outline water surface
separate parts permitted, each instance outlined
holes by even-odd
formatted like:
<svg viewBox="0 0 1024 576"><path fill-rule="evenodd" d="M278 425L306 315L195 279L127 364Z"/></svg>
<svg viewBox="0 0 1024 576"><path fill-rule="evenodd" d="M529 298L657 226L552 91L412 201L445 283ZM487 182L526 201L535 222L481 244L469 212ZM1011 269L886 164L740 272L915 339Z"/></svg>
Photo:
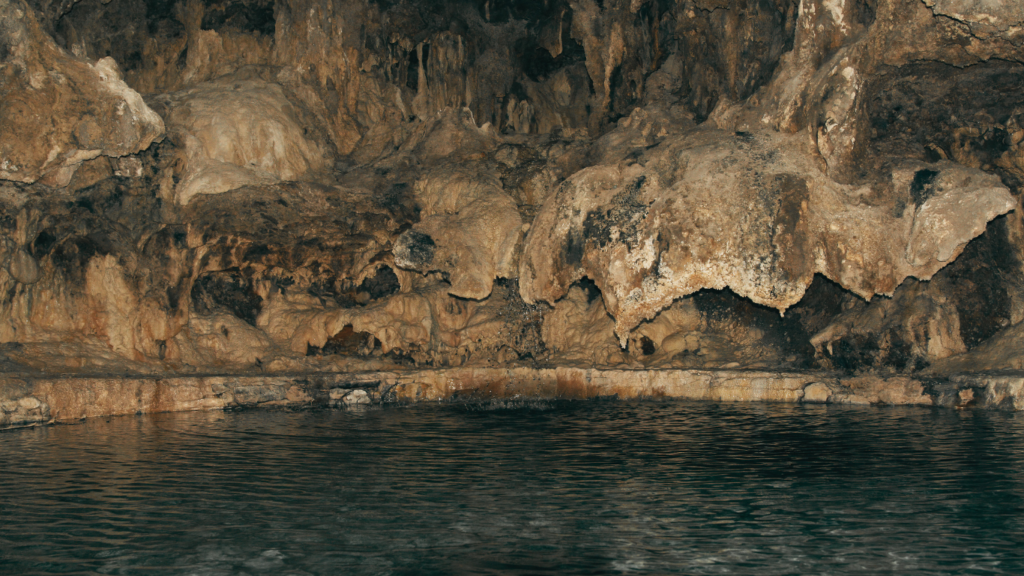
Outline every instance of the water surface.
<svg viewBox="0 0 1024 576"><path fill-rule="evenodd" d="M186 413L95 419L79 424L0 433L0 574L664 574L1024 574L1024 415L934 409L655 402L498 402L489 404L437 404L344 411Z"/></svg>

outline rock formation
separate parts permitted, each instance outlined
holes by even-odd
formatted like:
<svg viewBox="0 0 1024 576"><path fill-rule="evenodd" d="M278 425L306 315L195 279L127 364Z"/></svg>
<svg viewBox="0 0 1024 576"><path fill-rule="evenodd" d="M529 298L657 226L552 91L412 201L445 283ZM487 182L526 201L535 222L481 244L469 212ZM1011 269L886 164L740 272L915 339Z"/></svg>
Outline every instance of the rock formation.
<svg viewBox="0 0 1024 576"><path fill-rule="evenodd" d="M880 386L915 375L1021 368L1020 326L1024 318L1024 232L1019 207L1024 175L1024 6L978 0L180 0L0 0L0 356L5 374L292 374L467 367L824 370L876 380L871 397L889 397ZM839 398L834 389L800 389L818 399Z"/></svg>

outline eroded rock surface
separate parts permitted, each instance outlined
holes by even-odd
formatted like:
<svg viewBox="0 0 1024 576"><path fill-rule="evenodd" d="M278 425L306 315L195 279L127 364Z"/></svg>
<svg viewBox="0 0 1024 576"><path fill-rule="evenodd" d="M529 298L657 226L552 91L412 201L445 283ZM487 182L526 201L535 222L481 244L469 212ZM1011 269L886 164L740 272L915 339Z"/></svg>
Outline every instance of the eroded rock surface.
<svg viewBox="0 0 1024 576"><path fill-rule="evenodd" d="M168 136L181 151L172 173L164 176L178 182L174 187L174 201L185 205L197 194L217 194L252 184L268 184L284 180L315 180L318 173L332 165L330 147L326 139L317 141L311 115L303 124L300 106L289 101L281 85L239 73L158 98L158 106L167 121Z"/></svg>
<svg viewBox="0 0 1024 576"><path fill-rule="evenodd" d="M825 174L801 137L762 133L724 133L713 129L686 133L645 151L636 164L595 166L576 173L544 204L526 241L520 273L525 299L553 302L564 295L571 284L586 275L600 288L623 345L630 331L676 299L704 288L729 289L757 303L785 310L799 301L817 272L861 296L890 295L907 276L927 279L962 251L967 242L982 232L987 221L1014 208L1014 199L997 177L949 163L927 165L913 162L896 168L888 180L855 186L836 183Z"/></svg>
<svg viewBox="0 0 1024 576"><path fill-rule="evenodd" d="M4 0L0 5L0 178L29 184L41 179L49 185L67 186L79 165L101 155L117 157L132 154L146 148L164 133L163 120L147 106L140 95L123 82L118 65L112 58L101 58L93 62L73 56L62 49L42 30L35 11L21 0Z"/></svg>
<svg viewBox="0 0 1024 576"><path fill-rule="evenodd" d="M1024 315L1024 226L1019 207L1024 177L1024 125L1019 98L1024 79L1024 16L1016 3L984 0L678 0L428 2L419 0L189 0L171 4L136 0L0 0L0 370L25 376L107 374L231 374L404 373L417 369L526 370L611 368L642 375L624 394L827 402L939 403L946 405L1015 401L1015 381L937 385L952 372L1021 368L1015 349ZM338 405L379 400L373 391L277 385L227 388L198 382L168 389L179 408L311 402L322 396ZM48 398L20 389L0 407L5 420L30 423L56 417ZM564 394L618 394L612 382L595 387L567 372L554 377ZM114 411L138 406L151 388L110 385ZM402 388L409 398L453 397L439 371L435 380ZM672 383L664 373L693 370L689 383ZM503 386L491 371L481 395ZM743 369L789 375L747 379Z"/></svg>

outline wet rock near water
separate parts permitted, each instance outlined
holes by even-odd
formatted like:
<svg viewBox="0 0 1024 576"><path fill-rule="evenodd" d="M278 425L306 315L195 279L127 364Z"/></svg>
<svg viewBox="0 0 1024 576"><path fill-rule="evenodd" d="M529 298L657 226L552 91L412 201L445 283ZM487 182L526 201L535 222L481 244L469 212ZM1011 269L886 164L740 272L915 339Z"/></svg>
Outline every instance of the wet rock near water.
<svg viewBox="0 0 1024 576"><path fill-rule="evenodd" d="M297 374L446 374L445 370L619 370L642 397L662 371L711 371L705 393L686 387L686 397L1003 406L1016 394L1011 383L953 386L951 377L1021 369L1020 325L1024 319L1023 120L1018 108L1024 79L1024 11L1014 4L951 0L765 0L503 1L226 0L156 3L137 0L0 0L0 370L18 378L64 379L53 402L35 394L39 406L3 403L3 426L67 418L63 405L82 415L149 410L326 403L355 406L389 397L417 399L452 396L431 384L416 390L247 385L142 386L163 378L289 378ZM123 387L102 379L113 401L73 390L83 379L120 376L143 379ZM820 377L772 377L764 382L731 374L744 371ZM500 385L489 375L481 395Z"/></svg>
<svg viewBox="0 0 1024 576"><path fill-rule="evenodd" d="M570 400L603 399L638 400L688 399L722 402L772 402L851 405L910 406L938 406L955 409L984 408L1002 410L1024 410L1024 376L1019 372L986 375L960 374L945 377L923 376L836 375L824 372L792 372L725 369L721 370L550 368L461 368L453 368L375 372L259 376L255 375L146 377L27 377L6 382L0 406L0 430L53 423L70 423L89 417L175 411L211 410L348 408L364 409L379 405L424 402L488 402L529 399Z"/></svg>

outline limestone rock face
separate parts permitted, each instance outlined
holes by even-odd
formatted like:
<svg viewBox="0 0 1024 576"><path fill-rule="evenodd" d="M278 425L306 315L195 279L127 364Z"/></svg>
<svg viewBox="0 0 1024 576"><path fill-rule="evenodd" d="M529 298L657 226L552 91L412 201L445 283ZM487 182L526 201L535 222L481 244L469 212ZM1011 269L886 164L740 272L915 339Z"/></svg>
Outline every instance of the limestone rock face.
<svg viewBox="0 0 1024 576"><path fill-rule="evenodd" d="M399 237L394 246L395 261L399 266L425 272L436 270L444 271L451 279L450 294L465 298L482 299L490 294L493 279L497 277L515 277L513 258L521 233L522 222L515 203L502 189L499 181L492 177L456 169L440 169L415 184L416 196L423 207L421 221Z"/></svg>
<svg viewBox="0 0 1024 576"><path fill-rule="evenodd" d="M1024 78L1024 19L1018 2L991 0L581 0L442 2L422 0L0 0L0 371L17 372L273 375L476 368L616 367L646 382L661 381L658 370L833 371L850 380L803 375L778 389L787 399L830 402L923 401L933 397L912 374L1019 367L1016 345L1024 317L1024 115L1019 100ZM765 398L725 386L692 393L709 398ZM280 401L285 389L266 395L240 391L243 404ZM408 388L438 399L455 393L441 383ZM706 383L750 378L702 375Z"/></svg>
<svg viewBox="0 0 1024 576"><path fill-rule="evenodd" d="M123 156L143 150L163 134L164 126L160 117L145 105L140 95L123 82L118 65L112 58L103 58L91 63L67 53L42 31L35 12L22 0L4 0L0 5L0 178L29 184L42 179L48 184L66 187L79 164L99 156Z"/></svg>
<svg viewBox="0 0 1024 576"><path fill-rule="evenodd" d="M910 282L892 299L885 298L869 303L859 302L835 317L828 327L811 337L810 343L816 347L818 354L830 362L833 368L850 369L866 365L878 368L888 368L900 370L922 368L933 362L966 352L958 311L944 292L949 292L943 278L928 283Z"/></svg>
<svg viewBox="0 0 1024 576"><path fill-rule="evenodd" d="M1014 208L1014 199L996 177L949 163L932 166L912 162L894 169L888 181L852 186L831 181L802 137L765 133L726 133L699 129L647 150L634 165L595 166L576 173L545 202L527 237L520 272L524 300L553 302L564 295L572 283L585 276L593 280L601 290L623 346L630 330L678 298L705 288L728 289L755 302L784 311L800 300L815 273L820 273L867 299L876 294L891 294L907 276L927 279L961 252L968 241L981 233L989 220Z"/></svg>
<svg viewBox="0 0 1024 576"><path fill-rule="evenodd" d="M1004 35L1010 40L1020 44L1024 39L1024 31L1020 28L1024 20L1024 8L1017 3L1003 0L924 0L926 5L937 15L942 15L966 24L970 27L973 34L985 37Z"/></svg>
<svg viewBox="0 0 1024 576"><path fill-rule="evenodd" d="M613 334L614 320L608 315L600 298L595 294L589 294L581 288L574 286L569 291L566 296L557 302L552 312L546 315L542 332L544 341L552 351L558 353L569 361L582 361L599 365L612 365L625 362L628 358L622 353Z"/></svg>
<svg viewBox="0 0 1024 576"><path fill-rule="evenodd" d="M308 137L293 104L289 102L282 87L278 84L235 74L159 98L159 108L166 118L168 134L181 150L177 171L174 200L185 205L197 194L218 194L250 184L268 184L283 180L297 180L329 167L328 144Z"/></svg>

